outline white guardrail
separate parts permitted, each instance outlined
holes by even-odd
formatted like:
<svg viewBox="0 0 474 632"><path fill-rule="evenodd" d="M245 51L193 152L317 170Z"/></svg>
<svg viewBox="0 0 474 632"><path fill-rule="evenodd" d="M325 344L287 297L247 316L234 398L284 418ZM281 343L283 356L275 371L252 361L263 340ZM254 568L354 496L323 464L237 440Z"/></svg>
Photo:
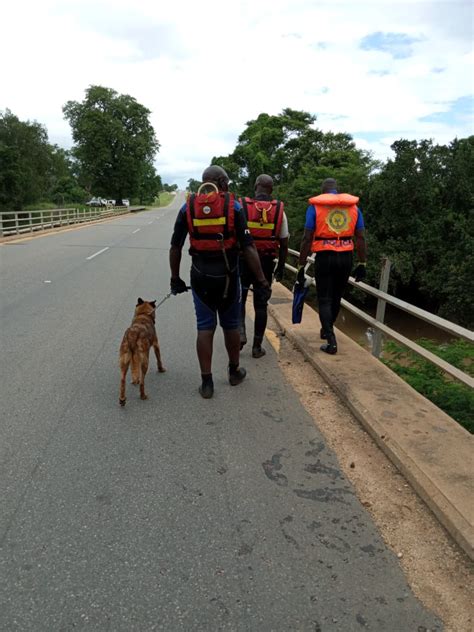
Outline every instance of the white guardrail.
<svg viewBox="0 0 474 632"><path fill-rule="evenodd" d="M344 299L341 301L341 305L374 328L375 332L372 348L372 354L378 358L381 352L382 333L397 341L437 366L445 372L466 385L474 389L474 378L440 358L426 349L384 324L385 308L387 303L394 306L439 328L474 344L474 332L399 299L387 293L391 264L386 258L382 263L382 267L379 290L363 282L356 282L351 276L349 281L353 286L377 298L376 318L374 318ZM308 257L305 273L314 262L313 257ZM298 268L286 263L286 268L296 274ZM300 253L295 250L289 249L289 254L299 258ZM306 279L315 286L315 279L307 274Z"/></svg>
<svg viewBox="0 0 474 632"><path fill-rule="evenodd" d="M39 231L52 228L92 221L116 215L127 213L131 210L129 207L91 207L83 209L76 208L62 209L34 210L30 211L0 211L0 237Z"/></svg>

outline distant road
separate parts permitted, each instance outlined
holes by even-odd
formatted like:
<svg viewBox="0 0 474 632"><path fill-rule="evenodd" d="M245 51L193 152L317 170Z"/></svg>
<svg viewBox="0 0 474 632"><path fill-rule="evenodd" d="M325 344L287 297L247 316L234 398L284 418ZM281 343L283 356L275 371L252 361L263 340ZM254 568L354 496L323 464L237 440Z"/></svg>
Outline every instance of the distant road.
<svg viewBox="0 0 474 632"><path fill-rule="evenodd" d="M317 428L283 377L270 345L265 359L255 362L246 350L241 361L248 370L248 380L238 388L228 386L222 336L218 331L215 355L215 398L206 402L198 396L199 371L195 354L195 326L191 294L170 298L157 312L157 326L166 373L157 375L152 357L146 383L150 399L143 403L129 383L127 407L118 406L118 350L124 330L130 323L137 297L161 299L169 290L168 249L173 222L184 197L181 193L169 207L0 247L1 314L0 529L0 630L45 632L79 630L141 632L150 630L341 631L412 632L443 629L439 621L415 599L392 552L387 549ZM188 279L189 259L183 257L183 276Z"/></svg>

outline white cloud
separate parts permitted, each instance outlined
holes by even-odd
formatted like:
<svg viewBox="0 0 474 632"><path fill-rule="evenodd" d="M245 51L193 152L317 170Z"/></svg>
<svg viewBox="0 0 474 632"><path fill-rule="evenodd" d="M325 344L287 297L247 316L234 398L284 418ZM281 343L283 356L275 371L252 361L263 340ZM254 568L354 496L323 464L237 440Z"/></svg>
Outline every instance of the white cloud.
<svg viewBox="0 0 474 632"><path fill-rule="evenodd" d="M472 84L465 79L472 76L472 7L464 1L370 2L316 2L312 0L237 0L232 3L204 0L197 4L184 0L162 3L146 0L21 1L4 6L2 14L0 109L8 107L21 118L35 119L47 125L51 140L67 146L71 142L67 123L63 121L61 108L68 99L83 99L85 89L92 84L101 84L132 95L152 111L152 120L162 147L156 164L169 181L178 179L181 185L190 177L198 177L213 155L229 154L246 122L262 112L277 113L284 107L308 110L319 116L318 125L325 130L344 131L354 134L360 146L373 150L379 158L388 156L390 143L403 134L410 138L431 137L442 143L474 132L470 118L431 123L419 120L472 91ZM410 38L412 56L397 59L388 52L360 48L363 38L376 32L403 34ZM380 132L375 140L367 140L366 132Z"/></svg>

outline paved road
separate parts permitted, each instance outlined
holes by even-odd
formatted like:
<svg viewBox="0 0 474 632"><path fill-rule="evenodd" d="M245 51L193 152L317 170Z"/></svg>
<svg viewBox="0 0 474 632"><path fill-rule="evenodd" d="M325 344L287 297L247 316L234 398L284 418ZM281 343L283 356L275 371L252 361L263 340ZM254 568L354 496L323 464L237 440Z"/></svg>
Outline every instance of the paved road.
<svg viewBox="0 0 474 632"><path fill-rule="evenodd" d="M386 547L314 424L284 380L273 352L257 363L243 354L250 378L234 389L226 381L222 336L217 337L215 368L216 395L212 401L202 401L197 392L199 374L194 349L194 317L190 295L172 297L158 310L158 330L167 374L148 373L149 401L143 402L129 385L127 407L118 406L118 348L138 296L158 299L168 292L167 251L177 203L170 207L0 248L1 266L1 382L3 411L0 432L0 630L43 632L82 629L104 631L192 630L405 631L441 630L443 625L414 598L393 555Z"/></svg>

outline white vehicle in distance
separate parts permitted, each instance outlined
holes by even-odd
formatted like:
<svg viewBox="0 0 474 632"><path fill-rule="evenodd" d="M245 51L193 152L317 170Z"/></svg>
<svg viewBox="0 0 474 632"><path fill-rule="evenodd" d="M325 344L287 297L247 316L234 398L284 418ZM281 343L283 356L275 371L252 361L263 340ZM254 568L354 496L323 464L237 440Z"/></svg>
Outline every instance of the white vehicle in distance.
<svg viewBox="0 0 474 632"><path fill-rule="evenodd" d="M115 206L116 202L115 200L111 199L109 200L107 200L107 206Z"/></svg>
<svg viewBox="0 0 474 632"><path fill-rule="evenodd" d="M123 206L129 207L130 206L130 202L129 199L122 199Z"/></svg>
<svg viewBox="0 0 474 632"><path fill-rule="evenodd" d="M102 198L101 198L94 197L85 204L88 206L95 207L99 207L106 206L108 201Z"/></svg>

